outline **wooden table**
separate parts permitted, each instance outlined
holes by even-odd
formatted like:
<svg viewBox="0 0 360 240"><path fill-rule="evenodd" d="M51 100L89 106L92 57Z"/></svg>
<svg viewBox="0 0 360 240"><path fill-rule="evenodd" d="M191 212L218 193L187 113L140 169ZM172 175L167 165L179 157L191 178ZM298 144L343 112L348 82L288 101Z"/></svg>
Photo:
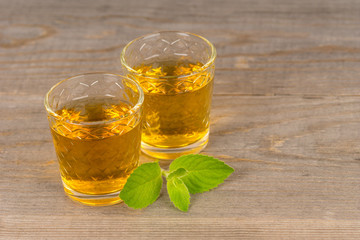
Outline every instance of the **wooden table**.
<svg viewBox="0 0 360 240"><path fill-rule="evenodd" d="M250 1L175 1L165 0L147 1L80 1L0 0L0 239L97 239L104 238L129 239L133 238L180 239L360 239L360 11L360 2L356 0ZM204 153L221 159L236 169L233 175L215 190L202 194L192 195L189 213L183 213L174 208L165 191L154 204L144 210L133 210L122 204L105 207L89 207L72 202L63 191L43 102L44 95L51 86L64 78L81 73L96 71L117 72L119 53L126 43L138 36L161 30L179 30L197 33L204 36L214 43L218 51L210 142ZM142 156L141 161L149 161L148 157Z"/></svg>

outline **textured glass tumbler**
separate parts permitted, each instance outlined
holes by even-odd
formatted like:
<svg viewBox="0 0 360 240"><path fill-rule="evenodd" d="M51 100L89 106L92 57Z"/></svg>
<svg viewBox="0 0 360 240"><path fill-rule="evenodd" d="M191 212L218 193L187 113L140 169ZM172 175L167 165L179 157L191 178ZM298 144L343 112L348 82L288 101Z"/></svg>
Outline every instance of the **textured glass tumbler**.
<svg viewBox="0 0 360 240"><path fill-rule="evenodd" d="M142 151L151 156L162 159L174 159L181 155L200 152L208 142L210 125L209 118L214 76L216 51L213 45L203 37L190 33L172 32L161 32L143 36L132 41L123 49L120 59L122 65L128 77L137 81L141 86L145 94L144 107L144 115L142 139Z"/></svg>
<svg viewBox="0 0 360 240"><path fill-rule="evenodd" d="M122 76L105 73L90 73L69 78L60 82L51 88L45 98L45 105L60 169L61 177L66 194L75 200L88 205L110 205L120 202L119 193L129 176L139 163L141 136L142 105L144 97L141 87L134 81Z"/></svg>

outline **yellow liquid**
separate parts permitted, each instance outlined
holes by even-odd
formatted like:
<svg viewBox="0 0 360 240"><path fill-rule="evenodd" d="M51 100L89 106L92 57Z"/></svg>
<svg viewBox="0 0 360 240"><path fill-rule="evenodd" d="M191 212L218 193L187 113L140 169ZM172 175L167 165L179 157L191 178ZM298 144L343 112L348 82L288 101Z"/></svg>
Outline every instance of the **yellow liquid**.
<svg viewBox="0 0 360 240"><path fill-rule="evenodd" d="M151 146L162 148L177 148L186 146L196 142L208 134L209 128L209 118L211 99L213 84L213 78L211 74L207 72L196 73L201 69L202 63L176 62L165 62L148 65L142 65L135 68L137 72L153 78L137 76L137 80L141 85L145 93L144 108L144 117L142 139L143 142ZM155 79L159 77L187 75L197 73L185 78L163 79Z"/></svg>
<svg viewBox="0 0 360 240"><path fill-rule="evenodd" d="M141 122L133 116L125 117L131 107L129 104L122 102L95 101L84 102L78 101L71 105L56 112L64 119L55 121L51 127L55 148L59 162L62 180L67 187L77 192L90 195L101 195L116 192L122 189L127 179L132 172L139 164L139 156L141 137ZM96 121L102 121L120 117L124 117L120 120L104 125L90 125ZM64 120L69 120L73 122L85 122L85 124L78 125L70 123ZM96 205L89 201L84 200L82 203ZM106 204L105 201L100 204Z"/></svg>

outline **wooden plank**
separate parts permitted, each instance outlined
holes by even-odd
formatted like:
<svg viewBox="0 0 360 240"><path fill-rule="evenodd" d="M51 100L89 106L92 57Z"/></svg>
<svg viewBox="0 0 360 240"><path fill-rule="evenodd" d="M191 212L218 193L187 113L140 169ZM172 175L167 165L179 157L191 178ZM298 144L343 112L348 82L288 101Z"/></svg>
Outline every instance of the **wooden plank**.
<svg viewBox="0 0 360 240"><path fill-rule="evenodd" d="M237 218L196 218L188 219L176 217L158 217L152 218L152 224L148 219L139 217L133 218L125 217L124 222L119 223L119 217L112 217L100 218L89 215L86 219L75 216L66 216L61 218L65 221L58 225L53 224L59 221L59 217L48 217L49 221L44 223L40 217L32 216L26 219L19 217L6 218L6 225L11 231L4 237L12 237L15 232L20 239L41 238L61 239L68 238L74 238L74 234L82 233L76 236L80 239L100 239L115 238L138 239L144 238L169 239L179 238L184 239L194 238L199 239L294 239L332 239L357 238L358 225L350 221L316 220L296 220L287 221L276 219L245 219L241 217ZM344 227L339 229L339 223Z"/></svg>
<svg viewBox="0 0 360 240"><path fill-rule="evenodd" d="M0 239L107 238L214 239L229 238L240 239L357 239L360 233L360 120L360 30L360 3L351 0L331 1L212 1L183 1L175 2L167 0L145 1L54 1L24 0L10 1L0 0ZM214 191L192 196L189 213L183 213L173 208L165 190L156 203L145 209L136 211L122 204L106 207L88 207L73 202L64 195L43 103L45 92L55 83L69 76L92 71L121 72L118 61L119 53L126 43L136 37L150 32L169 29L189 31L205 36L214 43L218 51L217 67L213 101L210 143L203 153L220 158L235 168L235 173ZM140 161L145 162L153 160L143 155ZM161 165L166 168L169 163L162 160Z"/></svg>

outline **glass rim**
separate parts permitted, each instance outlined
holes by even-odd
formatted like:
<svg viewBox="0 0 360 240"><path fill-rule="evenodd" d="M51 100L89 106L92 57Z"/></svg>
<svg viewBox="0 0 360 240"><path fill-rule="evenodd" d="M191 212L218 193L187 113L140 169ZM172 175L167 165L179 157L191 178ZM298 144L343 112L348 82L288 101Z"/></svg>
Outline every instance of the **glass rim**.
<svg viewBox="0 0 360 240"><path fill-rule="evenodd" d="M46 110L48 114L52 116L56 119L62 121L64 121L70 124L82 126L87 125L102 125L106 124L115 123L135 114L140 110L142 105L144 101L144 93L140 85L135 81L125 76L119 74L104 72L91 72L89 73L85 73L72 76L62 80L51 87L49 91L46 94L44 100L44 105ZM133 83L136 87L139 92L139 97L137 102L132 108L127 111L131 113L128 116L124 117L114 118L107 120L96 121L86 122L77 122L71 121L62 117L53 110L50 106L49 101L49 97L52 92L59 86L65 82L75 78L83 76L87 76L88 75L109 75L123 78Z"/></svg>
<svg viewBox="0 0 360 240"><path fill-rule="evenodd" d="M120 61L123 66L130 72L134 74L139 76L144 77L151 79L177 79L186 78L203 72L207 70L214 62L217 54L214 46L210 41L203 37L199 35L193 33L178 31L159 31L161 32L150 33L136 38L129 42L123 49L120 56ZM127 50L132 44L141 39L148 38L154 35L158 34L162 34L163 33L174 33L187 34L197 38L199 38L205 42L210 48L211 49L211 53L210 57L206 63L201 67L199 71L193 72L189 74L181 75L162 76L156 77L141 73L139 73L134 69L128 65L125 56Z"/></svg>

